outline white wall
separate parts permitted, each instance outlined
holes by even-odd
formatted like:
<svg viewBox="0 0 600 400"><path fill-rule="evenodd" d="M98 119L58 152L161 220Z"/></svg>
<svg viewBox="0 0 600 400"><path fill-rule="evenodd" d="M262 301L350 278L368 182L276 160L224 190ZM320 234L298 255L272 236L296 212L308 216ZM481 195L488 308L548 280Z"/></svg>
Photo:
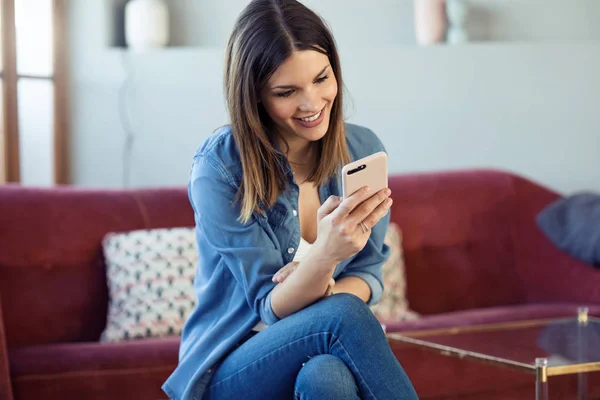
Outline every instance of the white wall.
<svg viewBox="0 0 600 400"><path fill-rule="evenodd" d="M412 26L410 2L383 0L376 2L330 0L322 1L305 1L329 21L340 47L345 81L348 91L347 116L349 121L369 126L381 137L391 155L390 170L395 173L473 167L498 167L520 173L562 192L590 189L600 190L600 41L580 40L597 34L593 29L580 29L583 23L571 23L572 31L562 27L563 35L574 35L559 40L536 25L522 35L523 40L501 36L502 42L479 42L459 47L440 46L421 48L411 44ZM73 173L76 184L90 186L122 186L122 159L124 132L119 120L119 90L125 75L122 61L132 64L135 74L132 88L127 93L129 112L136 136L132 154L131 184L135 186L179 185L186 184L193 150L217 127L227 122L222 93L222 47L234 18L247 1L213 2L206 0L180 0L201 8L203 28L196 26L190 37L179 32L179 40L186 44L199 33L206 39L189 47L180 47L144 54L132 54L110 47L110 9L103 0L70 1ZM496 24L494 32L513 32ZM571 18L582 18L582 13L572 13Z"/></svg>

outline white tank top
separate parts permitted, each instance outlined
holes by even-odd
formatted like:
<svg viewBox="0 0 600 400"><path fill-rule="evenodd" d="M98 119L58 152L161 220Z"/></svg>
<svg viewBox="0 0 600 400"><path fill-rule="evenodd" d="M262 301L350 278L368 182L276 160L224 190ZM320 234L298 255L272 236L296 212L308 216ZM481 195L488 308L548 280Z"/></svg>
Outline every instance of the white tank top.
<svg viewBox="0 0 600 400"><path fill-rule="evenodd" d="M301 240L294 256L293 261L300 262L306 254L311 247L312 245L306 241L302 238L301 239ZM256 331L260 331L266 328L268 326L262 321L261 321L256 325L254 326L253 330Z"/></svg>

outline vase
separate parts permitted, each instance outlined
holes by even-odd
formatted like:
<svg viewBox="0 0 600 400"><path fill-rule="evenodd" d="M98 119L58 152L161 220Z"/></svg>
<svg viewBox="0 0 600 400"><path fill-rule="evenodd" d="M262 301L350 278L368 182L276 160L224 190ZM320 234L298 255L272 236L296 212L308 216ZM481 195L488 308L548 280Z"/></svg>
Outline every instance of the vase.
<svg viewBox="0 0 600 400"><path fill-rule="evenodd" d="M164 47L168 44L169 38L169 17L167 5L164 0L131 0L126 4L125 11L125 37L128 47L135 51L142 51L150 49Z"/></svg>
<svg viewBox="0 0 600 400"><path fill-rule="evenodd" d="M468 15L468 6L465 0L447 0L446 7L446 12L448 21L447 42L450 44L461 44L468 41L468 34L465 26Z"/></svg>
<svg viewBox="0 0 600 400"><path fill-rule="evenodd" d="M414 0L415 31L417 43L421 45L429 45L439 43L444 41L446 32L446 9L445 0Z"/></svg>

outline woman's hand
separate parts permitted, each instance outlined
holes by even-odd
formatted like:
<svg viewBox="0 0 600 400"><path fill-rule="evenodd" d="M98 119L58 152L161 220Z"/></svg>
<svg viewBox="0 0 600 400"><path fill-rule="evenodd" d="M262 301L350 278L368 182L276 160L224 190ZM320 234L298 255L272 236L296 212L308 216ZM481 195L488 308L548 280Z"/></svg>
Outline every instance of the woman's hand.
<svg viewBox="0 0 600 400"><path fill-rule="evenodd" d="M317 239L309 251L319 251L322 259L329 260L336 264L354 255L364 248L370 236L371 228L382 218L386 215L392 203L389 196L392 192L388 189L383 189L374 195L365 187L343 201L338 196L330 196L317 212L318 231ZM292 261L279 270L271 279L275 282L281 283L295 271L300 263ZM331 278L325 294L326 297L331 294L336 281Z"/></svg>
<svg viewBox="0 0 600 400"><path fill-rule="evenodd" d="M280 283L284 281L298 266L300 262L294 261L292 261L283 267L273 275L272 281Z"/></svg>
<svg viewBox="0 0 600 400"><path fill-rule="evenodd" d="M275 282L281 283L295 271L300 262L292 261L282 268L273 276L272 280ZM334 285L335 287L335 279L331 278L325 294L325 296L331 295Z"/></svg>
<svg viewBox="0 0 600 400"><path fill-rule="evenodd" d="M392 203L390 196L391 192L388 188L383 189L375 194L370 193L369 187L364 187L343 201L338 196L331 196L319 209L317 214L318 224L317 239L314 244L315 250L320 251L322 256L330 259L337 264L351 257L364 248L370 236L372 227L380 221L387 213Z"/></svg>

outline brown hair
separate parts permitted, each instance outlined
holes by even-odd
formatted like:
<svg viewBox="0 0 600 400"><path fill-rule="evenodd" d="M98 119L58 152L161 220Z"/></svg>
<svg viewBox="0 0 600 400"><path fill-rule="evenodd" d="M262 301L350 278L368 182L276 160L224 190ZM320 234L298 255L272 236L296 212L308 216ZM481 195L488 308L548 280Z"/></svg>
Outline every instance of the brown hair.
<svg viewBox="0 0 600 400"><path fill-rule="evenodd" d="M240 221L246 223L255 211L260 213L273 206L280 192L284 190L287 180L282 159L283 153L277 149L270 119L259 100L261 90L278 67L295 51L314 50L327 55L338 84L338 92L332 107L329 127L326 135L316 143L317 162L307 179L321 186L349 160L342 114L342 77L339 58L334 39L328 28L318 15L297 1L293 0L252 0L237 19L227 45L225 64L225 89L227 105L230 116L232 132L240 153L243 176L235 201L241 201Z"/></svg>

